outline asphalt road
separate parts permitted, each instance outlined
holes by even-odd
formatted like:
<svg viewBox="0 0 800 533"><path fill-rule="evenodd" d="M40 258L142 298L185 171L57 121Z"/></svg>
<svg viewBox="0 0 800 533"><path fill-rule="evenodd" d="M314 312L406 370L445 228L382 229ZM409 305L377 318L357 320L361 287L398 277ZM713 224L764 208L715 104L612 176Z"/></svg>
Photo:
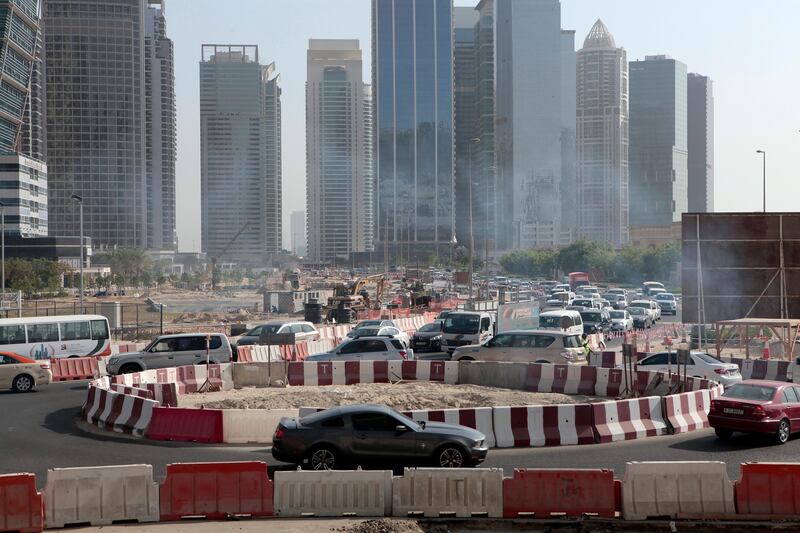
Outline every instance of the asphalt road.
<svg viewBox="0 0 800 533"><path fill-rule="evenodd" d="M157 477L163 475L165 464L175 462L263 460L275 468L293 468L275 462L266 446L226 446L185 443L159 443L84 431L75 424L85 395L85 382L57 383L30 394L0 393L0 473L32 472L37 474L42 484L47 468L145 463L154 465ZM800 456L800 436L782 446L772 445L768 439L737 434L729 443L718 442L711 429L682 435L651 438L623 443L553 448L491 450L484 467L502 467L509 476L515 467L580 468L612 468L620 477L627 461L726 461L731 476L738 477L738 464L747 461L763 461L792 462Z"/></svg>

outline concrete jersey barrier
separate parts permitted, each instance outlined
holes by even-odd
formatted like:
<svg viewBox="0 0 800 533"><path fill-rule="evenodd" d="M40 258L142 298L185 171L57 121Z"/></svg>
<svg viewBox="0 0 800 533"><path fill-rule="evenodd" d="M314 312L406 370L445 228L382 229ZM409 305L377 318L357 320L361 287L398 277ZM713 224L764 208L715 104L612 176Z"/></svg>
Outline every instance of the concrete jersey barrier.
<svg viewBox="0 0 800 533"><path fill-rule="evenodd" d="M492 411L496 445L501 448L516 447L533 447L590 444L595 442L592 417L592 404L574 404L572 405L545 405L514 407L494 407Z"/></svg>

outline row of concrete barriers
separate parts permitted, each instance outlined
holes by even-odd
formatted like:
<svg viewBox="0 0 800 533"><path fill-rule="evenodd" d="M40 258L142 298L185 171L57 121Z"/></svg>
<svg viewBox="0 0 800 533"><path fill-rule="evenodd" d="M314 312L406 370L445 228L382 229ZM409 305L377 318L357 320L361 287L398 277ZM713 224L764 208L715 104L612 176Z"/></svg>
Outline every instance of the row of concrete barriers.
<svg viewBox="0 0 800 533"><path fill-rule="evenodd" d="M255 462L167 464L165 481L155 482L151 465L134 465L49 469L43 493L38 491L34 474L0 474L0 531L33 532L79 524L108 525L117 522L162 522L193 518L218 519L252 517L382 517L549 518L555 516L579 517L589 515L622 520L645 520L649 518L692 519L795 519L800 515L800 493L787 488L800 485L800 463L742 463L739 482L732 483L723 462L628 462L622 480L616 480L611 469L514 469L513 477L504 477L501 469L405 469L402 476L393 476L391 471L275 471L274 480L268 478L267 463Z"/></svg>
<svg viewBox="0 0 800 533"><path fill-rule="evenodd" d="M239 363L154 370L95 380L90 387L83 413L85 420L102 428L158 440L243 443L269 443L280 417L303 415L294 410L228 410L175 408L177 395L197 392L206 385L224 390L245 386L300 385L320 385L383 382L406 380L498 386L538 392L560 392L618 396L622 381L622 370L562 365L503 363L416 361L354 361L350 362L288 363ZM475 428L487 435L487 445L494 447L517 447L571 445L636 439L708 427L707 415L711 399L720 394L720 387L707 380L692 380L688 383L694 390L681 394L585 404L421 410L408 413L414 420L452 422ZM658 373L638 372L631 386L641 394L656 391L667 376Z"/></svg>
<svg viewBox="0 0 800 533"><path fill-rule="evenodd" d="M722 357L723 361L737 365L744 379L769 380L800 383L800 372L795 372L796 362L768 359L747 359ZM602 368L615 368L623 362L622 354L618 352L605 351L590 354L588 366ZM651 354L644 352L637 354L638 361Z"/></svg>

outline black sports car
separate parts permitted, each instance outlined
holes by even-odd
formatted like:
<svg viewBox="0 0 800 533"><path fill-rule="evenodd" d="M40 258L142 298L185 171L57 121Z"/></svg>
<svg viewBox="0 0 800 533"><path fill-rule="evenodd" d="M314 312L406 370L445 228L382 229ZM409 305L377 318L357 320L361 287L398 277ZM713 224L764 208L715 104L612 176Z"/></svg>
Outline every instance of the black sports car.
<svg viewBox="0 0 800 533"><path fill-rule="evenodd" d="M282 418L273 437L272 455L276 460L296 464L308 461L310 469L325 470L371 464L390 464L398 466L430 465L453 468L473 466L482 462L488 453L483 432L462 426L435 422L417 422L386 406L368 405L351 405L326 410L301 418Z"/></svg>

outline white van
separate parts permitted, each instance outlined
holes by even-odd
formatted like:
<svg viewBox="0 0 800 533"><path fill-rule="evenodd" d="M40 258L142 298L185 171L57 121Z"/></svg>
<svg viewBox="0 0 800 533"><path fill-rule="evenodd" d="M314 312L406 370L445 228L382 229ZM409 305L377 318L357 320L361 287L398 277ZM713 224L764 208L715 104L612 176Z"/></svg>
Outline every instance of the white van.
<svg viewBox="0 0 800 533"><path fill-rule="evenodd" d="M488 312L466 311L457 311L446 315L442 330L442 350L452 354L455 349L460 346L483 344L492 337L494 330L494 315Z"/></svg>
<svg viewBox="0 0 800 533"><path fill-rule="evenodd" d="M572 310L557 310L555 311L548 311L541 314L539 318L539 329L548 330L556 330L564 332L570 335L583 335L583 323L580 312Z"/></svg>

